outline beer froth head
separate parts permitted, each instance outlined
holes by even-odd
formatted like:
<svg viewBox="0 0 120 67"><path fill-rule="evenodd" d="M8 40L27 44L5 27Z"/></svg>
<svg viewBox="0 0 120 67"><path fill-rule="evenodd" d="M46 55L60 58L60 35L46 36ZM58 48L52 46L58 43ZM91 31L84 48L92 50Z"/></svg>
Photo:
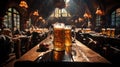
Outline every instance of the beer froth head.
<svg viewBox="0 0 120 67"><path fill-rule="evenodd" d="M57 23L53 24L53 27L56 28L64 28L65 26L65 24L63 23Z"/></svg>
<svg viewBox="0 0 120 67"><path fill-rule="evenodd" d="M71 25L67 25L66 24L65 29L71 29L72 28Z"/></svg>

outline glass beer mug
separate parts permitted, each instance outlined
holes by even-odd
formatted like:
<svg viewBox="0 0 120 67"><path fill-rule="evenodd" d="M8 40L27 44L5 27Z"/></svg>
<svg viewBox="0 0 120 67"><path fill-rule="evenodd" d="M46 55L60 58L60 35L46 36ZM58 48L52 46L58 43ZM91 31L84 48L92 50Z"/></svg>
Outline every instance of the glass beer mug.
<svg viewBox="0 0 120 67"><path fill-rule="evenodd" d="M110 27L109 29L108 27L106 32L108 37L110 37L111 32Z"/></svg>
<svg viewBox="0 0 120 67"><path fill-rule="evenodd" d="M57 23L53 24L54 37L54 41L53 42L54 48L52 48L56 51L64 51L65 49L65 40L64 27L65 27L64 23Z"/></svg>
<svg viewBox="0 0 120 67"><path fill-rule="evenodd" d="M71 33L72 35L71 30L72 27L70 25L66 25L65 28L65 46L68 46L66 47L71 46L72 46L72 38L71 35L72 37Z"/></svg>
<svg viewBox="0 0 120 67"><path fill-rule="evenodd" d="M102 28L102 34L105 35L106 33L106 32L105 28Z"/></svg>
<svg viewBox="0 0 120 67"><path fill-rule="evenodd" d="M115 28L111 28L111 37L114 37L115 35Z"/></svg>

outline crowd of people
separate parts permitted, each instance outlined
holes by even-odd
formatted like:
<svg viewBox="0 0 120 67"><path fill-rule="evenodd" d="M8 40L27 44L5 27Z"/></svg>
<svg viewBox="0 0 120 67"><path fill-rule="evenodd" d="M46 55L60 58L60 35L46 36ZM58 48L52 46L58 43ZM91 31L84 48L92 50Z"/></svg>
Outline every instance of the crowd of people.
<svg viewBox="0 0 120 67"><path fill-rule="evenodd" d="M2 65L2 63L9 59L9 56L11 53L15 53L15 55L19 54L18 50L19 52L20 50L23 51L22 47L25 45L26 42L27 44L28 49L27 50L31 49L32 48L36 45L41 41L47 37L47 33L46 32L44 33L39 33L35 31L32 31L32 32L29 30L21 31L16 27L13 28L13 32L10 28L7 28L3 25L4 26L0 26L1 27L0 30L0 53L3 53L1 54L0 55L0 65ZM19 38L20 36L24 36L24 38ZM19 58L21 56L16 56L16 58ZM27 51L23 52L25 53ZM24 48L25 49L26 51L26 48ZM20 49L19 47L20 45ZM19 44L20 43L22 44Z"/></svg>

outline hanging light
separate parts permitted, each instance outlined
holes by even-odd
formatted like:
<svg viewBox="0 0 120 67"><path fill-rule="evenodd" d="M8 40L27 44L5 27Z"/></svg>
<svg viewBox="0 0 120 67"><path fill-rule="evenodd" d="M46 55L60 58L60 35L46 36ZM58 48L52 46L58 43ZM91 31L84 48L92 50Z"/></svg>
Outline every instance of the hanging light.
<svg viewBox="0 0 120 67"><path fill-rule="evenodd" d="M44 19L40 16L39 19L40 20Z"/></svg>
<svg viewBox="0 0 120 67"><path fill-rule="evenodd" d="M101 16L104 15L103 11L98 7L96 11L96 16L97 14L96 18L100 20L97 20L96 22L96 26L99 26L97 27L101 26Z"/></svg>
<svg viewBox="0 0 120 67"><path fill-rule="evenodd" d="M85 11L84 15L83 15L87 22L87 27L89 27L90 21L91 16L92 18L91 14L90 14L86 12Z"/></svg>
<svg viewBox="0 0 120 67"><path fill-rule="evenodd" d="M28 8L28 6L25 0L21 0L20 4L19 5L19 6L24 8Z"/></svg>
<svg viewBox="0 0 120 67"><path fill-rule="evenodd" d="M85 12L83 16L86 18L88 17L88 13Z"/></svg>
<svg viewBox="0 0 120 67"><path fill-rule="evenodd" d="M85 17L83 18L91 18L92 16L86 12L85 12L83 16Z"/></svg>
<svg viewBox="0 0 120 67"><path fill-rule="evenodd" d="M83 20L83 18L78 18L79 22L82 22Z"/></svg>
<svg viewBox="0 0 120 67"><path fill-rule="evenodd" d="M96 11L96 14L99 15L103 15L103 14L102 10L98 7Z"/></svg>
<svg viewBox="0 0 120 67"><path fill-rule="evenodd" d="M33 12L34 17L35 16L39 16L38 10L37 10Z"/></svg>

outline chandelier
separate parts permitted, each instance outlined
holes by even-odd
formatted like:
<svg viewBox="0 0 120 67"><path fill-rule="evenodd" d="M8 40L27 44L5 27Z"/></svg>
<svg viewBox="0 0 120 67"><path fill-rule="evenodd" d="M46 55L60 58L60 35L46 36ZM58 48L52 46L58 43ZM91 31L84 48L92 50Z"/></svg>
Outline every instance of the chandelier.
<svg viewBox="0 0 120 67"><path fill-rule="evenodd" d="M25 0L22 0L19 5L19 6L24 8L28 8L28 6Z"/></svg>

